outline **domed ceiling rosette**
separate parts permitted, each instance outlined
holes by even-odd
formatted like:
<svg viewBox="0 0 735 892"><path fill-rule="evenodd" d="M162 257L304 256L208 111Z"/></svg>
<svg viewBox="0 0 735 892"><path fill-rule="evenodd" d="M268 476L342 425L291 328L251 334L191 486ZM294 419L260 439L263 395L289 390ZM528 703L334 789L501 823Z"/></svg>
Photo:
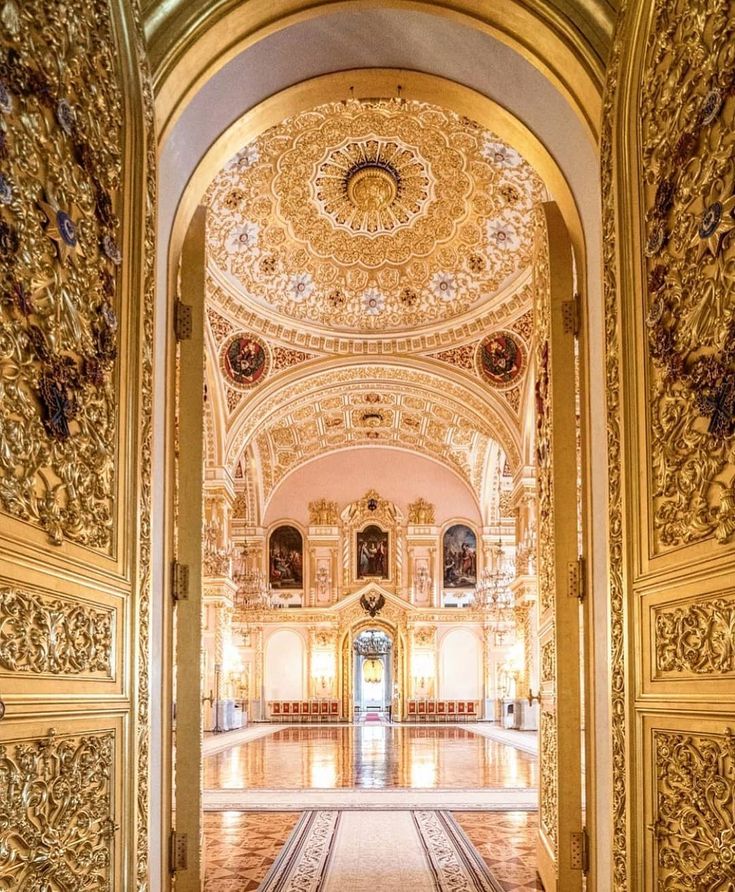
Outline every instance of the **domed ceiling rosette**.
<svg viewBox="0 0 735 892"><path fill-rule="evenodd" d="M207 194L209 209L207 232L210 270L216 281L245 307L286 327L353 334L433 329L492 303L500 292L506 293L531 264L532 208L547 196L539 177L517 152L474 122L439 107L419 102L386 101L331 103L300 114L265 132L242 150L215 179Z"/></svg>

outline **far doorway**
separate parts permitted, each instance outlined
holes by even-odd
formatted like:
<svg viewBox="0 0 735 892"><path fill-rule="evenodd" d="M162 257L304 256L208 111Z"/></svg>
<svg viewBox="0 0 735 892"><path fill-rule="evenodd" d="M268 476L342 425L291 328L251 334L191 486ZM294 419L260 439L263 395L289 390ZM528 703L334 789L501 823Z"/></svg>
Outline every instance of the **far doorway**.
<svg viewBox="0 0 735 892"><path fill-rule="evenodd" d="M377 629L365 629L358 634L354 641L353 667L355 719L370 720L374 718L391 718L391 704L393 697L392 656L393 640L385 631Z"/></svg>

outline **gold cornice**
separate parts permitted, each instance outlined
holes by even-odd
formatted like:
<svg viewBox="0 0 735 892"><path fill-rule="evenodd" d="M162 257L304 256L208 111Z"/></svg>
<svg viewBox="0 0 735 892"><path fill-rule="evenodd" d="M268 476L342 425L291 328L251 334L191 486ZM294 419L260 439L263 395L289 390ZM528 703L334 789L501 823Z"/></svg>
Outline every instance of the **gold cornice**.
<svg viewBox="0 0 735 892"><path fill-rule="evenodd" d="M161 140L165 138L188 101L198 89L237 54L275 32L300 22L344 9L400 9L423 12L471 26L495 38L514 49L552 81L571 102L573 108L597 143L604 77L616 12L610 0L527 0L506 4L489 4L480 0L455 0L448 2L409 0L327 0L315 3L302 0L280 0L275 16L271 0L228 0L218 3L175 1L165 4L147 6L145 28L154 75Z"/></svg>

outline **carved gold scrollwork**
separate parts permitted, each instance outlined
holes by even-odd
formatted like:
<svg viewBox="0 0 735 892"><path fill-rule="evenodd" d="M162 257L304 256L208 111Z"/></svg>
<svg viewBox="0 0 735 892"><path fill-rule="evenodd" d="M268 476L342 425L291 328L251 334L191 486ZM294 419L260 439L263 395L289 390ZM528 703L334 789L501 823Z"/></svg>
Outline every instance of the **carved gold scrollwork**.
<svg viewBox="0 0 735 892"><path fill-rule="evenodd" d="M122 260L118 245L120 222L116 215L122 181L123 101L112 20L108 6L89 4L78 10L71 27L64 6L31 0L22 4L7 1L3 7L4 34L0 45L0 85L4 96L0 137L0 158L4 159L0 183L0 373L4 387L0 410L0 509L46 530L54 544L66 538L100 549L109 549L112 539L118 406L115 389L118 330L117 269Z"/></svg>
<svg viewBox="0 0 735 892"><path fill-rule="evenodd" d="M550 640L543 644L541 651L541 678L543 682L550 683L555 682L556 672L556 650L554 641Z"/></svg>
<svg viewBox="0 0 735 892"><path fill-rule="evenodd" d="M418 525L433 525L435 522L435 506L422 498L420 498L408 505L408 523Z"/></svg>
<svg viewBox="0 0 735 892"><path fill-rule="evenodd" d="M112 660L114 611L110 609L99 609L77 602L16 589L0 589L0 667L13 672L44 673L62 675L103 674L107 677L112 676Z"/></svg>
<svg viewBox="0 0 735 892"><path fill-rule="evenodd" d="M555 853L558 849L558 829L557 825L558 789L557 781L558 755L556 717L547 711L542 709L540 721L540 733L539 738L541 747L539 796L540 800L540 822L546 836L552 845Z"/></svg>
<svg viewBox="0 0 735 892"><path fill-rule="evenodd" d="M651 829L656 839L658 851L655 867L655 888L666 890L729 890L735 885L735 742L731 733L717 735L656 732L654 738L656 777L656 813Z"/></svg>
<svg viewBox="0 0 735 892"><path fill-rule="evenodd" d="M108 733L61 737L51 730L46 738L0 746L0 887L37 892L66 889L78 892L101 892L112 889L113 841L115 826L113 807L113 764L114 736Z"/></svg>
<svg viewBox="0 0 735 892"><path fill-rule="evenodd" d="M547 235L542 217L537 215L535 229L534 276L536 299L534 310L536 319L537 339L536 347L537 375L535 387L536 411L537 491L539 512L538 559L539 577L539 597L542 612L553 609L555 594L554 568L555 562L553 533L554 525L554 501L552 471L552 413L550 379L550 278Z"/></svg>
<svg viewBox="0 0 735 892"><path fill-rule="evenodd" d="M662 609L657 612L655 623L656 638L655 643L656 667L659 673L714 674L735 672L735 598L719 598L670 609Z"/></svg>
<svg viewBox="0 0 735 892"><path fill-rule="evenodd" d="M732 153L732 136L735 125L735 5L732 1L686 0L667 2L656 2L644 69L640 105L642 145L640 163L646 212L647 266L646 326L650 372L648 376L653 480L653 529L657 551L716 536L725 543L734 533L732 498L720 498L733 484L735 469L732 452L735 441L735 322L730 298L735 264L735 218L735 160Z"/></svg>

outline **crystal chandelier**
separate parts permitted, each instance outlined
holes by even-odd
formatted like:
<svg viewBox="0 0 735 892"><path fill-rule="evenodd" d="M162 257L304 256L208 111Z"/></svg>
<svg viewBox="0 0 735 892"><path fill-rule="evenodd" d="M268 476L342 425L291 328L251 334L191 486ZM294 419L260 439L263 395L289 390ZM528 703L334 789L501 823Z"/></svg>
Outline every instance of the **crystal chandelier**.
<svg viewBox="0 0 735 892"><path fill-rule="evenodd" d="M377 631L364 631L355 639L354 648L357 653L367 658L379 657L388 653L392 643L389 637L384 633Z"/></svg>
<svg viewBox="0 0 735 892"><path fill-rule="evenodd" d="M473 607L482 610L487 614L488 622L494 632L511 632L515 627L514 602L514 596L510 586L515 576L515 569L512 561L506 555L502 547L502 543L499 539L493 554L493 569L486 568L482 573L476 587L473 603Z"/></svg>
<svg viewBox="0 0 735 892"><path fill-rule="evenodd" d="M247 568L247 560L251 552L246 545L243 549L238 570L234 575L234 580L237 586L237 590L234 599L235 609L253 610L258 609L269 609L272 605L272 600L267 579L265 573L258 568Z"/></svg>

